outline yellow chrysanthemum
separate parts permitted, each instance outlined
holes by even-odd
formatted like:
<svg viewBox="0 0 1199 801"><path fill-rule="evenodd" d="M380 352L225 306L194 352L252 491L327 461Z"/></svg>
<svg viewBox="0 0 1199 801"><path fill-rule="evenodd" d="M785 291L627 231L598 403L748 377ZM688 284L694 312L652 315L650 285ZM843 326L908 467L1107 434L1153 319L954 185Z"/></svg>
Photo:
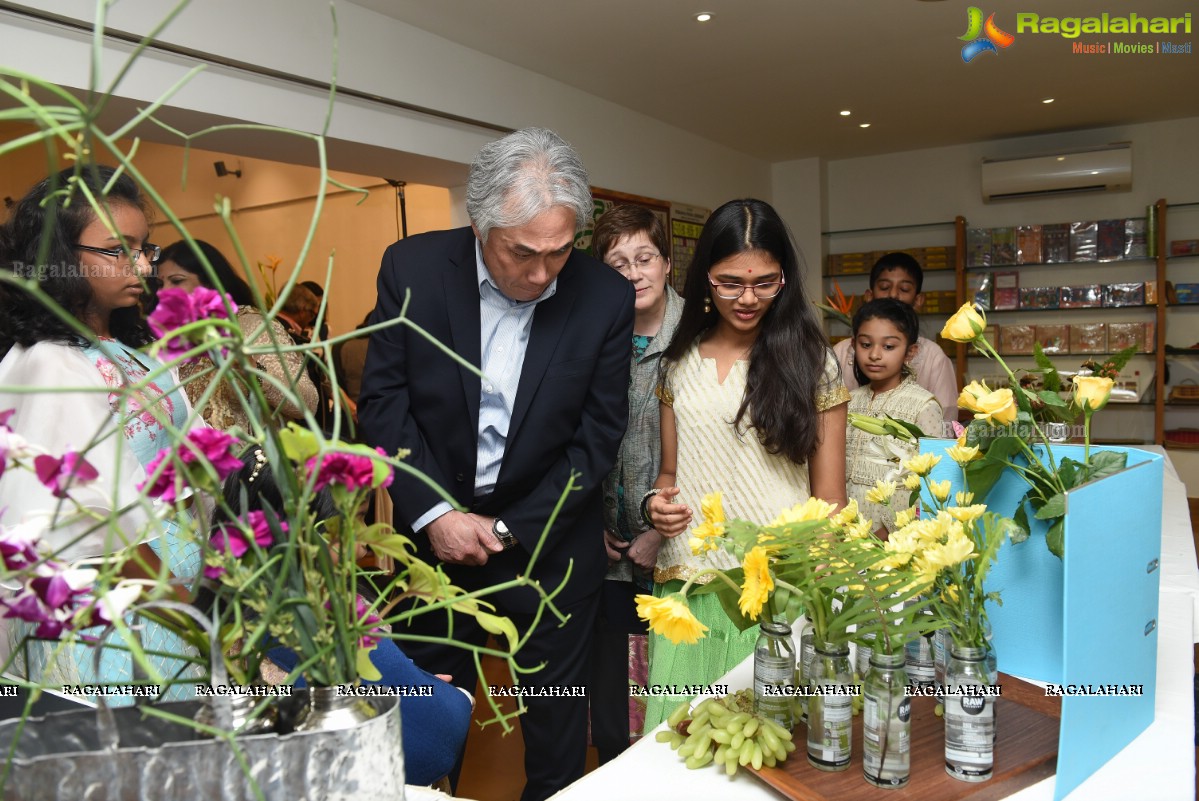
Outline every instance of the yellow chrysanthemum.
<svg viewBox="0 0 1199 801"><path fill-rule="evenodd" d="M904 463L904 467L917 475L922 477L927 475L941 460L940 456L929 453L924 453L910 459Z"/></svg>
<svg viewBox="0 0 1199 801"><path fill-rule="evenodd" d="M868 502L878 504L886 504L889 499L893 496L896 488L896 483L892 481L886 481L879 480L872 488L867 491L865 498Z"/></svg>
<svg viewBox="0 0 1199 801"><path fill-rule="evenodd" d="M678 593L661 598L657 598L651 595L641 594L636 596L637 613L640 618L647 621L653 632L665 637L675 644L683 643L694 644L703 637L708 628L694 617L687 604L685 597Z"/></svg>
<svg viewBox="0 0 1199 801"><path fill-rule="evenodd" d="M939 482L929 482L929 488L936 499L940 502L944 502L948 499L952 486L950 481L947 479Z"/></svg>
<svg viewBox="0 0 1199 801"><path fill-rule="evenodd" d="M917 507L912 507L912 508L901 510L895 514L895 526L901 528L907 526L916 519Z"/></svg>
<svg viewBox="0 0 1199 801"><path fill-rule="evenodd" d="M956 505L961 506L968 506L972 504L974 499L974 493L967 491L958 491L954 496Z"/></svg>
<svg viewBox="0 0 1199 801"><path fill-rule="evenodd" d="M774 581L770 571L769 558L765 549L758 545L747 552L743 564L744 576L739 604L742 614L755 621L761 613L762 608L774 587Z"/></svg>
<svg viewBox="0 0 1199 801"><path fill-rule="evenodd" d="M967 443L967 435L964 430L963 433L957 438L956 442L959 447L965 447Z"/></svg>
<svg viewBox="0 0 1199 801"><path fill-rule="evenodd" d="M805 503L796 505L781 512L771 525L783 525L794 523L827 519L835 510L835 506L817 497L811 497Z"/></svg>
<svg viewBox="0 0 1199 801"><path fill-rule="evenodd" d="M921 478L920 476L914 473L907 473L904 479L904 484L905 488L911 491L915 491L920 488Z"/></svg>
<svg viewBox="0 0 1199 801"><path fill-rule="evenodd" d="M704 521L709 523L720 524L724 523L726 519L722 503L722 492L718 491L704 496L701 502L701 511Z"/></svg>
<svg viewBox="0 0 1199 801"><path fill-rule="evenodd" d="M949 584L942 593L942 600L948 603L955 603L959 600L960 594L956 584Z"/></svg>
<svg viewBox="0 0 1199 801"><path fill-rule="evenodd" d="M870 518L860 517L858 519L843 528L844 534L848 539L860 540L868 536L875 528L874 522Z"/></svg>
<svg viewBox="0 0 1199 801"><path fill-rule="evenodd" d="M839 526L846 526L852 524L859 515L859 507L856 499L850 499L845 507L844 507L831 518L834 523Z"/></svg>
<svg viewBox="0 0 1199 801"><path fill-rule="evenodd" d="M981 452L979 447L975 446L955 445L946 451L947 455L955 462L963 467L970 462L981 457Z"/></svg>
<svg viewBox="0 0 1199 801"><path fill-rule="evenodd" d="M955 519L963 523L968 523L980 517L986 512L987 508L985 504L979 504L967 506L950 506L944 510Z"/></svg>

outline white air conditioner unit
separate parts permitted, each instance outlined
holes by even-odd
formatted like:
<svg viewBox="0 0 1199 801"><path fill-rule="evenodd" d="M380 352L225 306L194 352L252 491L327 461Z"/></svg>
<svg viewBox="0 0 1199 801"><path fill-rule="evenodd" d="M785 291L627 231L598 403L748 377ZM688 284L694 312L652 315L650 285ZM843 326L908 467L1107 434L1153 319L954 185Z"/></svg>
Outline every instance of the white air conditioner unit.
<svg viewBox="0 0 1199 801"><path fill-rule="evenodd" d="M1132 182L1132 158L1131 143L1119 143L1107 147L1033 157L996 160L983 159L981 173L981 185L983 198L985 202L1007 199L1041 197L1074 192L1128 190Z"/></svg>

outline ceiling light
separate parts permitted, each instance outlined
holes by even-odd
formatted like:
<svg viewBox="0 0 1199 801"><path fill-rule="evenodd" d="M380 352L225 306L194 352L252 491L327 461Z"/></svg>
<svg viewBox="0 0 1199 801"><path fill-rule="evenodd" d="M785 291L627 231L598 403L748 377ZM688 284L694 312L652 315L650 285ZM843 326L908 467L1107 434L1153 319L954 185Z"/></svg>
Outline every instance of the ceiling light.
<svg viewBox="0 0 1199 801"><path fill-rule="evenodd" d="M1044 104L1050 104L1054 102L1054 98L1050 97L1040 100Z"/></svg>
<svg viewBox="0 0 1199 801"><path fill-rule="evenodd" d="M859 126L861 128L866 128L870 127L871 123L866 122L868 123L860 123Z"/></svg>
<svg viewBox="0 0 1199 801"><path fill-rule="evenodd" d="M699 22L706 22L712 19L712 14L705 12L696 15L695 19Z"/></svg>
<svg viewBox="0 0 1199 801"><path fill-rule="evenodd" d="M849 110L842 110L838 113L842 116L849 116L851 115L851 111Z"/></svg>

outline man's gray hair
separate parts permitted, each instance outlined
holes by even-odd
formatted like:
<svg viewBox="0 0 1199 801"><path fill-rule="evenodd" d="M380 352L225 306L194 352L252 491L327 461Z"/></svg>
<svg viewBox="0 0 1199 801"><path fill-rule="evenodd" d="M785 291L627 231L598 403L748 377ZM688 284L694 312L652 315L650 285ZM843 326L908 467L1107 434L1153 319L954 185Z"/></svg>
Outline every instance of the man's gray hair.
<svg viewBox="0 0 1199 801"><path fill-rule="evenodd" d="M576 231L584 227L594 213L588 175L576 151L554 132L543 128L526 128L483 146L471 165L467 187L466 204L468 214L484 244L492 227L505 228L522 225L555 206L564 206L576 212Z"/></svg>

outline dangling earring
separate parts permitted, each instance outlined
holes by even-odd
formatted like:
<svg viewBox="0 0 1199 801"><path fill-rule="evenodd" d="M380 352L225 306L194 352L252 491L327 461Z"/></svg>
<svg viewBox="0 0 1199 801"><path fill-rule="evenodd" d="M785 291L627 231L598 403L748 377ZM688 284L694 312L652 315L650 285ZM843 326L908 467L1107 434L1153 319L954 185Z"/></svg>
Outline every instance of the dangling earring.
<svg viewBox="0 0 1199 801"><path fill-rule="evenodd" d="M711 304L711 300L710 296L705 296L704 303L704 313L709 314L712 309Z"/></svg>

